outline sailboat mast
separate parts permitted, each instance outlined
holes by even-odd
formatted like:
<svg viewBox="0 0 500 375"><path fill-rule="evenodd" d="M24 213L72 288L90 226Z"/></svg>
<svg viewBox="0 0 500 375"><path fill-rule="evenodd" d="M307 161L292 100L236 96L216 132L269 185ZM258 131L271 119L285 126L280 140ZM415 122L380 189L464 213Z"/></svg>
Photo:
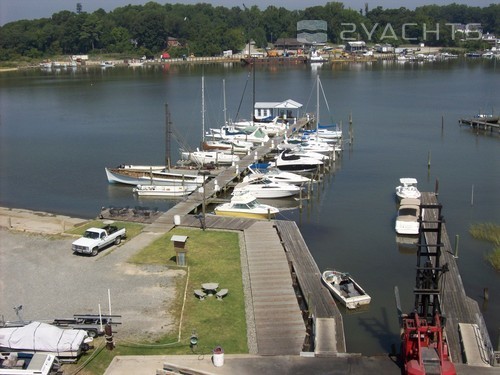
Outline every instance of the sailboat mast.
<svg viewBox="0 0 500 375"><path fill-rule="evenodd" d="M316 118L316 135L318 135L319 124L320 118L320 108L319 110L320 104L320 98L319 100L320 94L320 78L318 73L317 78L317 99Z"/></svg>
<svg viewBox="0 0 500 375"><path fill-rule="evenodd" d="M227 125L227 115L226 98L225 81L225 79L223 79L223 104L224 110L223 108L224 120L224 126Z"/></svg>
<svg viewBox="0 0 500 375"><path fill-rule="evenodd" d="M255 105L256 101L255 86L255 62L253 65L253 98L252 109L251 118L252 124L253 126L255 115Z"/></svg>
<svg viewBox="0 0 500 375"><path fill-rule="evenodd" d="M166 149L165 156L165 167L167 171L170 170L171 154L171 128L170 113L168 109L168 103L166 103L165 106L165 114L166 122L165 127L166 131L165 138Z"/></svg>
<svg viewBox="0 0 500 375"><path fill-rule="evenodd" d="M205 109L204 90L204 76L202 76L202 142L204 142L205 136Z"/></svg>

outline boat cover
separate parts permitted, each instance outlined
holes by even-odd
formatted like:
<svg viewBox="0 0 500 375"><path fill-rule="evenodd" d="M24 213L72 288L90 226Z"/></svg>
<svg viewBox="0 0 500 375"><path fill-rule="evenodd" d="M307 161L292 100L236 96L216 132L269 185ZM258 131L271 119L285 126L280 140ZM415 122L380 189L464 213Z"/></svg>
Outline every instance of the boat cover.
<svg viewBox="0 0 500 375"><path fill-rule="evenodd" d="M54 353L74 356L78 355L80 347L87 335L86 331L75 329L63 329L49 324L38 322L33 322L29 324L21 327L4 328L0 328L0 346L2 349L38 351L50 352Z"/></svg>

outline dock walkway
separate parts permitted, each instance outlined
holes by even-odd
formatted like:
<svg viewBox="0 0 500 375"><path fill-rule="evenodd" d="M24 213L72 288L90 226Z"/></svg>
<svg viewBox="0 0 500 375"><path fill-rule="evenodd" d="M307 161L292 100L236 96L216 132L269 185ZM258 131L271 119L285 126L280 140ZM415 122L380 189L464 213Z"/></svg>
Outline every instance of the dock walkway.
<svg viewBox="0 0 500 375"><path fill-rule="evenodd" d="M459 122L460 125L466 125L470 127L475 130L481 130L493 132L493 131L500 132L500 117L496 116L497 117L486 117L468 118L460 119Z"/></svg>
<svg viewBox="0 0 500 375"><path fill-rule="evenodd" d="M442 223L441 230L441 243L442 241L440 265L447 264L448 270L443 277L443 284L441 288L441 305L442 311L447 320L446 327L446 333L453 363L462 363L462 352L459 328L459 323L464 323L477 324L480 329L484 341L483 345L489 348L492 354L493 350L482 314L476 301L467 296L463 285L458 266L457 260L454 256L448 234L444 223ZM422 193L421 202L424 205L438 205L437 196L433 193ZM438 210L425 208L424 211L424 221L438 222ZM425 232L426 244L436 244L438 235L434 232Z"/></svg>

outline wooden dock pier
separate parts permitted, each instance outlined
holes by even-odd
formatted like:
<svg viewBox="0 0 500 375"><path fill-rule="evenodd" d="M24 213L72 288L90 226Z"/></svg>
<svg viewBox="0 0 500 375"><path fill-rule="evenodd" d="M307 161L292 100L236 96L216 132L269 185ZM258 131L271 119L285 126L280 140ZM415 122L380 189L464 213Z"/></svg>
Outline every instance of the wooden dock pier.
<svg viewBox="0 0 500 375"><path fill-rule="evenodd" d="M491 132L495 131L500 133L500 117L498 116L495 117L492 116L488 117L482 117L468 118L460 119L459 122L460 125L466 125L470 127L475 130L489 131Z"/></svg>
<svg viewBox="0 0 500 375"><path fill-rule="evenodd" d="M439 221L441 224L441 232L439 237L435 231L431 230L424 234L426 244L430 244L441 247L439 263L443 268L446 267L447 271L442 278L440 288L440 305L443 313L446 317L447 321L445 330L452 360L455 363L462 363L464 356L462 352L461 338L459 328L459 323L476 324L478 327L484 342L478 344L487 350L488 354L488 359L489 364L493 364L494 360L494 352L483 317L477 302L466 295L459 271L457 260L454 256L448 234L442 217L440 217L440 206L435 193L422 193L421 202L424 213L423 220L432 224L427 224L428 228L436 227ZM440 244L438 239L440 237ZM429 258L433 261L432 257Z"/></svg>

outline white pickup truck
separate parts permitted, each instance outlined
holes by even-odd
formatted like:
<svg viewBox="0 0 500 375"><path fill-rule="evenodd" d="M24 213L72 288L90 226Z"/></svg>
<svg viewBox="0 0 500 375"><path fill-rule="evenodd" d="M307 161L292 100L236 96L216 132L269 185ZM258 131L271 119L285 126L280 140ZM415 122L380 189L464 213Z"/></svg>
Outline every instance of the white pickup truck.
<svg viewBox="0 0 500 375"><path fill-rule="evenodd" d="M96 256L100 250L112 244L119 245L122 239L126 239L126 228L119 229L115 226L111 225L107 225L102 228L91 228L87 229L82 237L72 243L72 251L76 253L89 254Z"/></svg>

